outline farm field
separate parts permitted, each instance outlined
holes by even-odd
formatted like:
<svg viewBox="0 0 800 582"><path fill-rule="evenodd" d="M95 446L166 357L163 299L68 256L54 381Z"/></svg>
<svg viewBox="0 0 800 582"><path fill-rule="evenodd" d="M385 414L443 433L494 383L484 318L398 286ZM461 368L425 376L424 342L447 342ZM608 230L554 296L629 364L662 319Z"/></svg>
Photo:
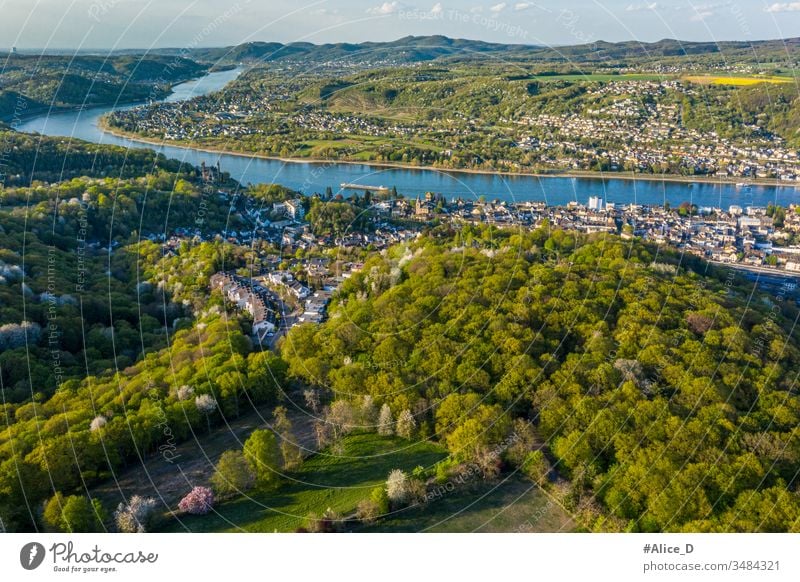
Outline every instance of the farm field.
<svg viewBox="0 0 800 582"><path fill-rule="evenodd" d="M593 74L575 74L553 75L532 75L529 80L535 80L540 82L559 81L609 82L622 81L661 81L672 77L672 75L649 74L645 73L641 74L636 73L615 75L611 74Z"/></svg>
<svg viewBox="0 0 800 582"><path fill-rule="evenodd" d="M723 76L701 75L695 76L687 76L683 79L693 83L709 85L753 86L761 83L776 84L781 84L795 82L791 77L775 76Z"/></svg>

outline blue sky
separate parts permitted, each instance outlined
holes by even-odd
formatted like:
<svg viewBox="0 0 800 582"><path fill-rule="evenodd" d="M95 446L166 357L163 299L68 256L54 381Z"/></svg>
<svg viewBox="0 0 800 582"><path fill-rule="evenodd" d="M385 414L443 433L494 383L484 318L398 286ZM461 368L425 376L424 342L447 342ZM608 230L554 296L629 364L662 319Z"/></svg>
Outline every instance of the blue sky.
<svg viewBox="0 0 800 582"><path fill-rule="evenodd" d="M511 0L507 1L453 0L207 0L0 0L0 46L26 48L101 48L222 46L255 40L329 42L395 39L410 34L435 34L510 43L559 45L591 42L629 40L652 41L667 37L688 40L748 40L800 36L800 0Z"/></svg>

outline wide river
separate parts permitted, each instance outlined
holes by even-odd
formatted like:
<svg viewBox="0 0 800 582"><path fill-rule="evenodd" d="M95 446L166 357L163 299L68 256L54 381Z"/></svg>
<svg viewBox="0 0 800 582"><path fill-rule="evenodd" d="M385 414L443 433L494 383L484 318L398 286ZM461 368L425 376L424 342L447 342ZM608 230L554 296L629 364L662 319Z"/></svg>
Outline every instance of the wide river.
<svg viewBox="0 0 800 582"><path fill-rule="evenodd" d="M168 145L156 146L109 134L98 127L100 117L115 108L107 106L45 115L26 120L15 127L19 131L69 137L100 143L120 145L133 148L153 148L169 157L196 165L220 163L223 169L241 183L278 183L305 193L322 192L328 185L337 191L341 183L354 183L375 186L395 186L400 193L412 197L430 190L448 197L466 198L484 196L488 199L498 198L509 201L544 201L552 205L576 201L585 203L590 196L602 196L605 200L620 203L661 204L668 202L674 206L686 201L699 205L726 208L731 205L765 205L770 202L783 205L800 201L800 190L792 187L755 186L740 188L728 183L681 183L667 181L521 176L440 171L436 170L385 168L359 164L295 162L259 158L246 154L219 154ZM238 76L242 69L210 73L202 78L177 85L166 101L180 101L219 90Z"/></svg>

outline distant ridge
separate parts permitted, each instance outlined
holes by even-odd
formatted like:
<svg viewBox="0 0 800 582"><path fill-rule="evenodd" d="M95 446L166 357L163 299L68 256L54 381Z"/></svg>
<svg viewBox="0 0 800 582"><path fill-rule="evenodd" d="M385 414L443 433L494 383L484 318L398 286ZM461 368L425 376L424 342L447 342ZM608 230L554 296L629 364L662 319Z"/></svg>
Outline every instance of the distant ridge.
<svg viewBox="0 0 800 582"><path fill-rule="evenodd" d="M385 61L397 64L423 62L441 59L457 59L490 57L513 61L518 60L548 62L610 62L634 59L654 60L691 56L718 56L722 60L784 64L797 64L800 53L800 38L752 41L701 42L666 39L648 43L633 40L618 42L598 41L586 44L558 46L495 43L477 40L459 39L438 35L425 36L407 36L393 41L379 42L313 44L308 42L283 43L256 41L228 47L197 48L189 51L177 48L158 49L147 51L149 55L182 56L201 62L227 65L243 62L288 62L321 63L328 61ZM146 52L142 50L126 49L111 53L118 55L137 55ZM7 57L7 53L0 52L0 59ZM20 51L34 55L35 51ZM103 54L101 50L91 54Z"/></svg>
<svg viewBox="0 0 800 582"><path fill-rule="evenodd" d="M713 56L740 61L784 63L788 60L797 60L800 55L800 38L752 41L701 42L666 39L648 43L636 41L610 42L600 40L586 44L558 46L495 43L477 40L457 39L439 35L426 36L409 36L387 42L337 43L315 44L306 42L284 43L256 41L228 47L198 48L187 52L183 49L155 49L148 53L163 55L181 55L199 61L223 64L242 62L278 62L301 61L307 63L317 63L334 60L351 60L391 61L399 64L431 61L436 59L478 57L493 57L511 60L526 60L550 62L587 61L613 61L635 58L649 60L686 56ZM143 52L129 49L118 54L139 54Z"/></svg>

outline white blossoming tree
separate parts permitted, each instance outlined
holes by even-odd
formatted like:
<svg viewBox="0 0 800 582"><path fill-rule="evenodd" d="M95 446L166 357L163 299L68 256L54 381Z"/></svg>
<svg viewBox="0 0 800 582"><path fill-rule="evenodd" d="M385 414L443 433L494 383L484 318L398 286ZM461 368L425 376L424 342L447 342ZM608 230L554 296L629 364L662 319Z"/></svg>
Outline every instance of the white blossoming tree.
<svg viewBox="0 0 800 582"><path fill-rule="evenodd" d="M196 408L201 413L206 416L208 431L210 433L210 415L216 411L218 405L216 399L212 396L208 394L203 394L196 396L195 401Z"/></svg>
<svg viewBox="0 0 800 582"><path fill-rule="evenodd" d="M134 495L130 500L128 504L120 503L117 510L114 514L115 522L119 531L123 533L145 533L155 513L157 502L153 498Z"/></svg>
<svg viewBox="0 0 800 582"><path fill-rule="evenodd" d="M360 409L361 421L365 428L370 429L376 425L378 414L377 408L371 395L365 395L362 400Z"/></svg>
<svg viewBox="0 0 800 582"><path fill-rule="evenodd" d="M380 410L378 421L378 432L380 435L387 436L393 434L393 419L390 407L386 404L383 404Z"/></svg>
<svg viewBox="0 0 800 582"><path fill-rule="evenodd" d="M90 431L94 432L95 431L99 430L104 427L107 423L107 419L102 415L98 415L91 421L90 426Z"/></svg>
<svg viewBox="0 0 800 582"><path fill-rule="evenodd" d="M399 414L396 425L396 434L401 437L408 439L412 438L417 426L416 420L410 410L406 409Z"/></svg>
<svg viewBox="0 0 800 582"><path fill-rule="evenodd" d="M399 469L395 469L389 473L386 484L386 491L390 502L397 505L403 504L408 500L409 492L409 480L407 474L403 471Z"/></svg>

